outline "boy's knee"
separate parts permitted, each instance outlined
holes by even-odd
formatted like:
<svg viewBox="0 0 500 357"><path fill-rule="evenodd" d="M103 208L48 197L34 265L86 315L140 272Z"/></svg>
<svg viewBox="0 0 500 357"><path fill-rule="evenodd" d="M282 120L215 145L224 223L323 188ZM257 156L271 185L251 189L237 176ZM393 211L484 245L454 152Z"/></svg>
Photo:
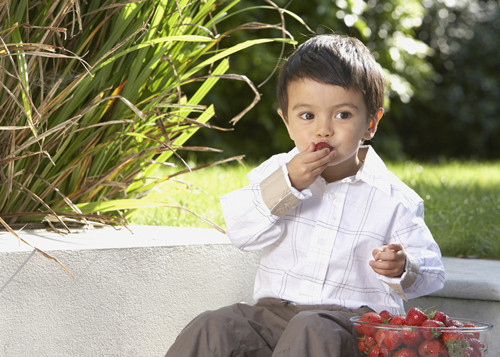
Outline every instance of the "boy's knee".
<svg viewBox="0 0 500 357"><path fill-rule="evenodd" d="M206 332L215 331L219 331L230 323L231 319L227 314L224 314L219 311L215 310L216 311L206 311L200 314L186 326L186 329L193 330L201 330Z"/></svg>
<svg viewBox="0 0 500 357"><path fill-rule="evenodd" d="M192 320L183 330L178 337L172 348L166 356L193 356L200 357L211 356L258 356L271 356L272 351L269 346L269 342L265 337L272 339L266 331L262 331L245 316L246 305L236 305L223 308L213 311L207 311L202 313Z"/></svg>
<svg viewBox="0 0 500 357"><path fill-rule="evenodd" d="M327 312L319 311L303 311L294 316L291 320L287 328L295 329L295 333L308 335L311 336L315 335L322 336L328 336L329 339L333 336L341 340L349 340L353 338L351 332L344 327L337 319L336 317Z"/></svg>
<svg viewBox="0 0 500 357"><path fill-rule="evenodd" d="M310 327L308 326L315 327L319 325L319 323L318 322L322 320L321 316L319 312L311 311L303 311L298 313L290 320L289 325L290 327L290 324L297 325L304 327Z"/></svg>
<svg viewBox="0 0 500 357"><path fill-rule="evenodd" d="M322 311L303 311L294 316L290 321L280 341L274 355L281 356L348 356L346 357L358 356L356 342L353 336L336 321L334 314Z"/></svg>
<svg viewBox="0 0 500 357"><path fill-rule="evenodd" d="M308 311L304 311L296 314L289 322L286 329L288 333L297 337L302 336L310 336L321 335L322 331L325 332L324 323L321 317L317 312Z"/></svg>

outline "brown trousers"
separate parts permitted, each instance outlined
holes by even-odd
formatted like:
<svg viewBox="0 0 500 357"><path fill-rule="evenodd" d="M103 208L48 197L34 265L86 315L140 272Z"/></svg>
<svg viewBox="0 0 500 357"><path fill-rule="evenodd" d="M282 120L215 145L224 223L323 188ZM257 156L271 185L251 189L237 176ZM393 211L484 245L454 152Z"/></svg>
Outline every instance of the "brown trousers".
<svg viewBox="0 0 500 357"><path fill-rule="evenodd" d="M298 305L282 300L267 298L261 300L255 305L237 304L202 313L185 327L167 353L165 357L354 357L359 355L353 327L348 318L373 310L367 307L352 310L333 305Z"/></svg>

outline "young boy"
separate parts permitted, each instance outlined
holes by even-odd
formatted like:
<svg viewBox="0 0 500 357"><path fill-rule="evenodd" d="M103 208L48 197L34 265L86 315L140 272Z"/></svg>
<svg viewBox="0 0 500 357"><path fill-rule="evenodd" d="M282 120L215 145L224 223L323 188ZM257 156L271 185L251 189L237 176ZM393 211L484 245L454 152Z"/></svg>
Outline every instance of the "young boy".
<svg viewBox="0 0 500 357"><path fill-rule="evenodd" d="M167 354L172 357L286 356L313 357L358 356L357 345L349 318L369 311L403 313L403 299L418 297L441 289L445 281L440 251L423 219L423 203L419 196L393 175L370 146L361 146L363 140L372 139L383 114L384 84L382 70L364 45L356 39L335 35L322 35L310 39L298 48L282 67L278 85L279 113L296 147L289 152L273 156L249 174L249 186L223 196L221 202L229 238L241 250L262 250L261 259L254 286L255 305L237 304L201 314L185 328Z"/></svg>

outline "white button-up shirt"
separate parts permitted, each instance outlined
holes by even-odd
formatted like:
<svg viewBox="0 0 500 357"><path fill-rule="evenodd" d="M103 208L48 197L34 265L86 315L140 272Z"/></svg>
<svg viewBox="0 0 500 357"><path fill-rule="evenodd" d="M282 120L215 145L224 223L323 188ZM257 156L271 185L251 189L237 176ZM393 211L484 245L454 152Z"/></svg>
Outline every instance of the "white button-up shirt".
<svg viewBox="0 0 500 357"><path fill-rule="evenodd" d="M300 192L292 188L285 165L299 152L296 148L288 153L275 155L250 172L248 186L223 196L221 203L229 237L236 246L243 250L262 250L261 261L257 272L254 289L254 299L272 297L286 300L299 304L337 304L351 309L366 305L377 311L386 309L394 313L404 313L403 299L426 295L442 288L445 280L440 251L424 221L423 200L387 169L383 162L370 146L360 148L366 152L364 164L356 175L328 184L321 176L308 188ZM402 244L407 256L405 272L401 278L389 278L374 273L368 262L373 259L372 250L384 245L397 242Z"/></svg>

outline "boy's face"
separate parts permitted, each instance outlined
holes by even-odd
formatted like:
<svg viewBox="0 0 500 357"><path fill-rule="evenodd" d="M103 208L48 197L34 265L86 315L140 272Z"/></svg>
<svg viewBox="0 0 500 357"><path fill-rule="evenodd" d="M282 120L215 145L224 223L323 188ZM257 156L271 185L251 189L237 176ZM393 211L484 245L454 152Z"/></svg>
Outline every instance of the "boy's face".
<svg viewBox="0 0 500 357"><path fill-rule="evenodd" d="M287 118L283 118L283 112L279 112L284 121L290 136L300 152L307 150L311 143L327 142L331 148L336 154L329 165L347 168L358 164L357 152L363 139L369 140L373 137L377 127L378 121L382 115L383 108L373 118L369 119L367 109L362 94L353 90L347 90L339 86L322 83L308 78L304 78L290 82L288 86L288 99Z"/></svg>

